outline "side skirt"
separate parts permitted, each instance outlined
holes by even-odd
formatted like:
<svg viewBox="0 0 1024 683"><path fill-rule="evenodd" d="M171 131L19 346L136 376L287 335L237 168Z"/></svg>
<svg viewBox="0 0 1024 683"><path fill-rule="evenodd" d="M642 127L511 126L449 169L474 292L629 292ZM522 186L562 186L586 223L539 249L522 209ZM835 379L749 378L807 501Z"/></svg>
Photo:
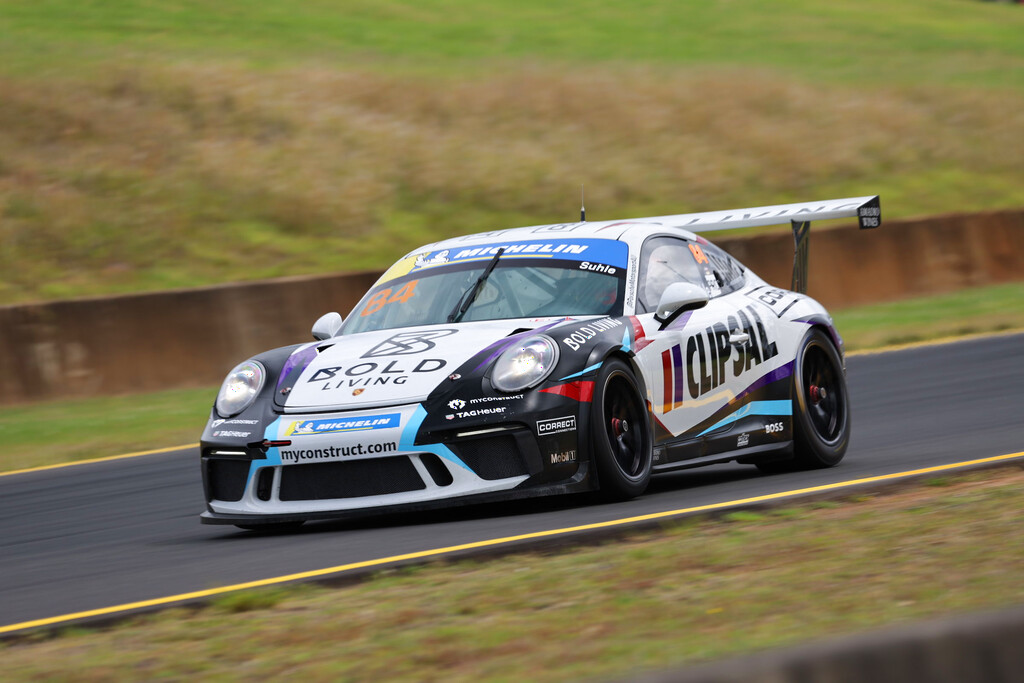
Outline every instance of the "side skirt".
<svg viewBox="0 0 1024 683"><path fill-rule="evenodd" d="M751 464L758 461L779 460L788 459L787 451L792 445L791 441L772 444L765 444L679 461L657 465L652 469L656 473L674 471L727 462L734 460L742 464Z"/></svg>

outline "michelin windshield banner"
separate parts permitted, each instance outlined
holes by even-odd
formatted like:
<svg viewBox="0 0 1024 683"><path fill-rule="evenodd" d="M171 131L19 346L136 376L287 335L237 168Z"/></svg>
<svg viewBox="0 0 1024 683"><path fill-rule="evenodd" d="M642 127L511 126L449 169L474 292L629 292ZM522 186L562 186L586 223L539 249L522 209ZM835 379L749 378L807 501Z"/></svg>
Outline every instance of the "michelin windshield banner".
<svg viewBox="0 0 1024 683"><path fill-rule="evenodd" d="M610 240L594 239L549 239L500 242L484 245L469 245L412 255L396 263L383 277L382 281L439 266L477 261L487 262L504 247L501 258L503 262L515 259L546 259L605 265L612 269L592 268L610 274L615 274L614 269L627 267L628 248L625 243Z"/></svg>

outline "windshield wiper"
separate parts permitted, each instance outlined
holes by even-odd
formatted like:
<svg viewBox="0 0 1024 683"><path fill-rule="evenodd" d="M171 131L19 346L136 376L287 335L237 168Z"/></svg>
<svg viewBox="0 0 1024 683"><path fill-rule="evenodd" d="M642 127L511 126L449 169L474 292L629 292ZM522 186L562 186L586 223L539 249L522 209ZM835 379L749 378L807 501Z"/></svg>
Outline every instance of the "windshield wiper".
<svg viewBox="0 0 1024 683"><path fill-rule="evenodd" d="M469 290L457 301L455 306L447 318L447 323L452 323L459 322L475 299L486 280L495 267L500 257L504 251L506 247L501 247Z"/></svg>

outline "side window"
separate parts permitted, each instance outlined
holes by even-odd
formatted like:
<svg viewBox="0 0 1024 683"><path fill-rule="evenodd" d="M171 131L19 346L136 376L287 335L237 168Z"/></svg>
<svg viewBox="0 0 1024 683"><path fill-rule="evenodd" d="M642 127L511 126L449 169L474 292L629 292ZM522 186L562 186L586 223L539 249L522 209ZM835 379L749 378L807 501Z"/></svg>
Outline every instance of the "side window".
<svg viewBox="0 0 1024 683"><path fill-rule="evenodd" d="M742 287L745 282L745 268L737 261L720 248L710 243L702 244L702 249L712 268L721 290L721 294L726 294Z"/></svg>
<svg viewBox="0 0 1024 683"><path fill-rule="evenodd" d="M637 311L650 312L655 311L662 294L669 284L677 282L687 282L704 287L703 276L690 248L691 243L681 239L670 237L652 237L645 242L642 249L637 300Z"/></svg>

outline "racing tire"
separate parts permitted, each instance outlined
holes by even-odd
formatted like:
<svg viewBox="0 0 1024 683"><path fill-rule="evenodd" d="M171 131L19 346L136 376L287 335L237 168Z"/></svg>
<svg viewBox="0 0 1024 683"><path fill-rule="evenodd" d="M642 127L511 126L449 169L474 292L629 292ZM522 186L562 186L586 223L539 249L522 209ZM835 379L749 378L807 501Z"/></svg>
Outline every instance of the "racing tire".
<svg viewBox="0 0 1024 683"><path fill-rule="evenodd" d="M790 464L800 469L817 469L835 466L842 460L848 447L851 421L850 401L842 361L833 343L822 330L814 328L805 335L795 360L792 389L794 446L794 457Z"/></svg>
<svg viewBox="0 0 1024 683"><path fill-rule="evenodd" d="M602 497L608 500L626 500L641 495L646 489L650 479L653 459L652 434L646 405L638 383L630 367L620 359L611 359L603 365L596 380L591 408L590 427L593 455Z"/></svg>

